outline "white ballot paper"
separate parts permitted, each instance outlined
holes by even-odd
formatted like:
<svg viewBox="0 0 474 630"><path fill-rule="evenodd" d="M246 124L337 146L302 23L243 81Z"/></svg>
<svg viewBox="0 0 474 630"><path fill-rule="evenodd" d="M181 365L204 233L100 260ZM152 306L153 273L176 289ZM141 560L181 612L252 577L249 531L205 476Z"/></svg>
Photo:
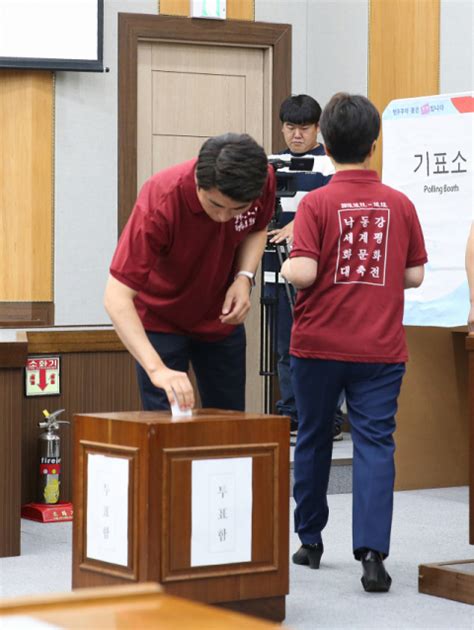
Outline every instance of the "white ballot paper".
<svg viewBox="0 0 474 630"><path fill-rule="evenodd" d="M173 388L173 392L175 400L175 401L171 406L171 410L172 416L173 418L184 417L191 417L192 415L192 409L181 409L181 408L177 402L176 403L177 399L176 393Z"/></svg>
<svg viewBox="0 0 474 630"><path fill-rule="evenodd" d="M192 523L191 546L191 566L216 565L251 561L252 535L252 457L238 457L238 458L204 459L192 461Z"/></svg>
<svg viewBox="0 0 474 630"><path fill-rule="evenodd" d="M122 457L115 457L89 453L88 457L87 480L87 546L86 557L124 566L128 566L128 504L129 482L129 459Z"/></svg>
<svg viewBox="0 0 474 630"><path fill-rule="evenodd" d="M190 409L181 409L177 403L175 403L171 405L171 409L172 417L176 418L181 417L191 417L192 415L192 410Z"/></svg>

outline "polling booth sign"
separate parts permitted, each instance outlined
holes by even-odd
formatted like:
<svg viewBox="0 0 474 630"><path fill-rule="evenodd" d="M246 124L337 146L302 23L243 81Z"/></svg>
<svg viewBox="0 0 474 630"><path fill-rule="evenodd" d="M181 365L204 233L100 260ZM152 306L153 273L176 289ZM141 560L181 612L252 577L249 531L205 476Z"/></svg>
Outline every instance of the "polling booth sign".
<svg viewBox="0 0 474 630"><path fill-rule="evenodd" d="M383 182L405 193L416 207L424 233L429 258L424 282L419 289L405 292L405 307L404 324L413 325L453 327L466 324L469 305L469 297L464 262L465 248L471 222L474 218L473 193L474 97L472 93L463 93L394 100L386 108L382 117L383 143Z"/></svg>

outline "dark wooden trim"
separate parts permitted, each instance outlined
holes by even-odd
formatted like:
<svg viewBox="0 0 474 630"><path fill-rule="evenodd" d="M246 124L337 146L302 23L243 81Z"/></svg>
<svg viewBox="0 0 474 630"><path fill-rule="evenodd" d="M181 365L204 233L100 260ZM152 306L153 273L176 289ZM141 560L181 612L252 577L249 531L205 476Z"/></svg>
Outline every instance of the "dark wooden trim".
<svg viewBox="0 0 474 630"><path fill-rule="evenodd" d="M175 16L118 13L118 58L119 67L118 86L118 228L120 232L124 226L133 207L137 193L137 48L140 40L173 41L272 48L272 151L283 149L283 141L281 137L279 115L280 102L291 93L291 25L231 20L227 21L213 20L200 20Z"/></svg>
<svg viewBox="0 0 474 630"><path fill-rule="evenodd" d="M70 330L28 331L27 335L28 341L28 354L74 353L95 352L124 352L125 348L113 329L105 330Z"/></svg>
<svg viewBox="0 0 474 630"><path fill-rule="evenodd" d="M139 482L138 473L140 452L138 447L131 447L123 445L104 444L85 440L81 440L78 445L79 451L79 460L84 481L84 497L88 496L88 455L100 455L120 458L128 461L128 537L127 541L128 549L128 561L127 566L119 565L87 557L87 527L83 529L82 536L80 569L104 575L109 575L131 581L138 581L138 540L137 536L138 526L139 498ZM86 498L80 508L83 513L83 518L87 524L88 504Z"/></svg>
<svg viewBox="0 0 474 630"><path fill-rule="evenodd" d="M0 340L0 368L26 366L27 355L38 354L100 352L122 352L127 351L118 337L114 329L92 330L85 329L73 330L50 330L12 331L16 336L15 340Z"/></svg>
<svg viewBox="0 0 474 630"><path fill-rule="evenodd" d="M474 334L468 334L465 340L465 346L468 353L468 399L469 421L470 430L469 451L469 460L470 464L469 481L469 541L471 545L474 545Z"/></svg>
<svg viewBox="0 0 474 630"><path fill-rule="evenodd" d="M0 327L5 328L13 328L33 326L49 326L54 324L54 302L0 302Z"/></svg>
<svg viewBox="0 0 474 630"><path fill-rule="evenodd" d="M461 560L456 561L419 565L419 592L435 596L447 598L452 600L469 604L474 604L474 571L468 570L467 565L474 565L474 560Z"/></svg>
<svg viewBox="0 0 474 630"><path fill-rule="evenodd" d="M15 332L11 332L17 337L13 340L6 340L4 341L0 339L0 368L24 367L26 365L28 350L26 333L17 331Z"/></svg>
<svg viewBox="0 0 474 630"><path fill-rule="evenodd" d="M474 351L474 333L467 335L466 338L465 342L466 344L466 350L469 351Z"/></svg>
<svg viewBox="0 0 474 630"><path fill-rule="evenodd" d="M20 535L21 482L22 476L22 462L21 455L22 431L23 370L19 367L11 367L7 369L0 369L0 505L0 557L19 556L21 544Z"/></svg>

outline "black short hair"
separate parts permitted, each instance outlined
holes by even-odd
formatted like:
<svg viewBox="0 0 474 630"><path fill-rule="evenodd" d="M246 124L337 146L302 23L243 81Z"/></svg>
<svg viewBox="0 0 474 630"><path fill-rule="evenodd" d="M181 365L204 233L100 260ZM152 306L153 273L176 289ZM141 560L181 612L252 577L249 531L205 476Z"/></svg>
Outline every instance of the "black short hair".
<svg viewBox="0 0 474 630"><path fill-rule="evenodd" d="M280 121L299 125L304 124L318 124L321 116L321 108L318 102L311 96L304 94L287 97L281 104L279 113Z"/></svg>
<svg viewBox="0 0 474 630"><path fill-rule="evenodd" d="M334 95L325 107L321 116L320 127L325 143L330 153L336 162L343 164L355 164L362 163L369 154L373 143L378 137L380 130L380 116L376 108L370 100L361 95L352 95L340 92Z"/></svg>
<svg viewBox="0 0 474 630"><path fill-rule="evenodd" d="M267 156L263 148L250 136L246 134L227 133L219 136L209 138L202 146L198 158L196 168L196 177L198 186L206 190L216 188L223 194L236 201L246 202L259 198L265 184L268 172Z"/></svg>

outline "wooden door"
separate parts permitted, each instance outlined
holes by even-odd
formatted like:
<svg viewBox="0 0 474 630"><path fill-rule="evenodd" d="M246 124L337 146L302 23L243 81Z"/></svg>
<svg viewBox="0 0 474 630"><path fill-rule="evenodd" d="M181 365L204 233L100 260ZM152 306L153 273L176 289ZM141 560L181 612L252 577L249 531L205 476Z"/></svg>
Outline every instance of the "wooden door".
<svg viewBox="0 0 474 630"><path fill-rule="evenodd" d="M196 156L203 142L209 137L229 132L248 133L261 144L268 144L271 130L269 100L268 51L256 48L232 47L212 45L197 45L174 42L140 42L138 50L137 87L137 190L154 172Z"/></svg>
<svg viewBox="0 0 474 630"><path fill-rule="evenodd" d="M196 20L166 16L119 14L119 228L123 227L139 188L152 173L171 165L196 156L201 145L208 137L230 131L250 134L270 153L281 148L281 136L278 112L281 101L290 94L291 73L291 26L283 25L229 21ZM260 324L259 302L260 287L252 296L252 309L246 323L247 337L247 371L246 410L256 412L263 410L263 379L259 375Z"/></svg>
<svg viewBox="0 0 474 630"><path fill-rule="evenodd" d="M155 172L196 156L206 138L228 132L249 133L256 141L270 149L271 113L269 98L269 49L193 44L178 42L139 42L137 56L137 192L143 183ZM248 342L246 408L250 411L262 411L262 379L258 377L259 365L259 287L252 299L252 308L245 324Z"/></svg>

